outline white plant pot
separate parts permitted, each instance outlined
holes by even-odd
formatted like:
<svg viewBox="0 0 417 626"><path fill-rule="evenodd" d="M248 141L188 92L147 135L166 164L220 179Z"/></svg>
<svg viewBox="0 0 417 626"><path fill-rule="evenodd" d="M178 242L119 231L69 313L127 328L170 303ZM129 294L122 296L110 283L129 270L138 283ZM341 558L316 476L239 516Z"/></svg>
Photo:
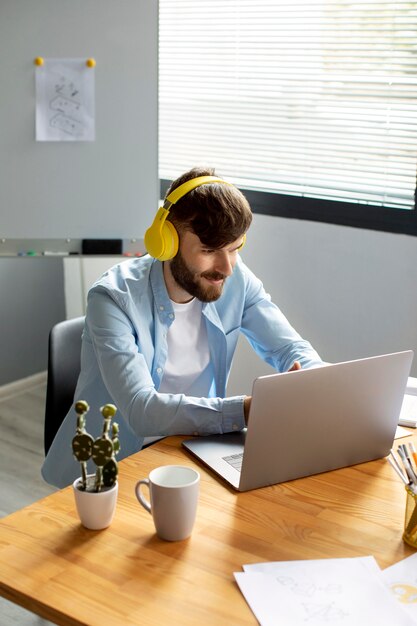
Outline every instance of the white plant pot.
<svg viewBox="0 0 417 626"><path fill-rule="evenodd" d="M102 491L98 492L84 491L79 489L78 486L81 482L80 477L73 482L73 490L78 514L82 525L87 529L98 530L106 528L111 525L114 515L116 506L118 491L118 481L111 487L104 487Z"/></svg>

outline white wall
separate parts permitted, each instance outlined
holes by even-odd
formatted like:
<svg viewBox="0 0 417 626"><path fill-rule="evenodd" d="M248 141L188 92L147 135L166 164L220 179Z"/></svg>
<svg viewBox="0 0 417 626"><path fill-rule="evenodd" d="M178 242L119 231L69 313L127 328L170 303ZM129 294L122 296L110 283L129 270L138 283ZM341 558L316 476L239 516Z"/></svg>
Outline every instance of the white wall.
<svg viewBox="0 0 417 626"><path fill-rule="evenodd" d="M313 344L323 358L329 361L341 361L405 349L417 349L417 238L408 236L297 220L255 215L242 256L251 269L262 279L266 289L296 329ZM271 368L262 364L244 339L240 344L228 388L229 394L250 393L252 381L256 375L273 372ZM417 376L417 354L412 369L412 375Z"/></svg>

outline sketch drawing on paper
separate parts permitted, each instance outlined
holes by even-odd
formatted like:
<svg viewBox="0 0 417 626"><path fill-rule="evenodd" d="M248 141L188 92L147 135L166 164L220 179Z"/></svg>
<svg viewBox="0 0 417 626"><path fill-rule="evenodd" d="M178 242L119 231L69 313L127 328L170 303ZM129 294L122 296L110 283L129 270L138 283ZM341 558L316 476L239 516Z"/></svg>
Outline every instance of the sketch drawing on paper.
<svg viewBox="0 0 417 626"><path fill-rule="evenodd" d="M302 581L298 581L289 576L277 576L276 579L280 585L290 588L292 592L298 595L302 595L308 597L312 597L317 592L323 592L327 594L342 594L342 588L340 584L334 583L335 584L318 585L314 582Z"/></svg>
<svg viewBox="0 0 417 626"><path fill-rule="evenodd" d="M342 609L337 607L333 602L329 604L301 603L306 613L306 621L319 619L320 623L327 622L334 624L338 620L342 620L347 617L348 617L348 613Z"/></svg>
<svg viewBox="0 0 417 626"><path fill-rule="evenodd" d="M349 617L349 614L342 608L337 605L337 598L343 594L343 589L341 585L336 583L329 583L322 585L316 582L302 579L297 580L289 576L276 576L276 581L296 595L301 596L309 601L301 601L300 604L305 614L305 622L318 620L322 623L327 623L332 624Z"/></svg>
<svg viewBox="0 0 417 626"><path fill-rule="evenodd" d="M94 71L89 67L87 67L84 59L45 59L44 63L36 69L36 138L40 141L94 141Z"/></svg>

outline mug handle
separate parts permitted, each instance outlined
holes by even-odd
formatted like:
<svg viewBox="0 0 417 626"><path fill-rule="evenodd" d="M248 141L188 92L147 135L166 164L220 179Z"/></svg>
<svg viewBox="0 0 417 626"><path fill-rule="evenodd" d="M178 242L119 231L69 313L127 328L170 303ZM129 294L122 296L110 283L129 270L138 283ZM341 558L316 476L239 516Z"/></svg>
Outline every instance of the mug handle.
<svg viewBox="0 0 417 626"><path fill-rule="evenodd" d="M149 479L140 479L136 484L135 489L135 493L138 500L141 505L150 513L151 513L151 506L150 504L142 494L140 490L141 485L145 485L149 488Z"/></svg>

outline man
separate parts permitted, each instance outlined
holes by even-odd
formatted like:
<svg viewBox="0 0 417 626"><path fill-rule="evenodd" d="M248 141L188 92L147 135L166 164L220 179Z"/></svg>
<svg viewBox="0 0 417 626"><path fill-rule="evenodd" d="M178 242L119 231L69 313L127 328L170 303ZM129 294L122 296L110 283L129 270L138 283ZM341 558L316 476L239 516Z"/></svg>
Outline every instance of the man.
<svg viewBox="0 0 417 626"><path fill-rule="evenodd" d="M110 269L90 290L82 344L81 371L74 400L86 400L92 409L87 415L87 429L95 438L101 433L102 421L99 407L110 402L117 406L122 458L140 450L145 438L178 434L203 435L241 430L247 422L250 405L250 396L225 397L227 381L239 334L243 333L260 356L279 372L321 364L320 358L308 342L303 340L273 303L260 282L243 263L239 255L252 219L252 214L247 200L237 188L216 176L211 168L195 168L174 181L169 190L165 202L145 236L145 244L150 255L124 262ZM42 469L45 480L59 487L67 485L79 475L79 466L72 456L71 443L76 424L75 413L71 408L53 442Z"/></svg>

